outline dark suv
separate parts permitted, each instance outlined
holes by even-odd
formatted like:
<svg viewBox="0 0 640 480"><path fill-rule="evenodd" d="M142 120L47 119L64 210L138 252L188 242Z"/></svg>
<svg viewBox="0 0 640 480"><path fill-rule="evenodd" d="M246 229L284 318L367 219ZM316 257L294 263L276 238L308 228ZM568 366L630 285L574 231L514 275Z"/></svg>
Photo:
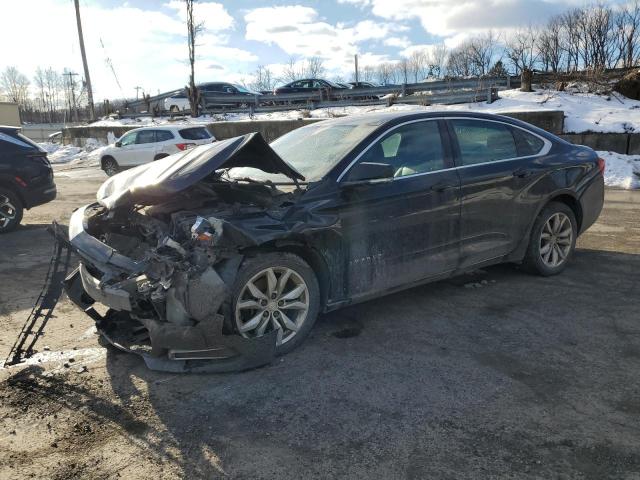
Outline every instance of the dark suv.
<svg viewBox="0 0 640 480"><path fill-rule="evenodd" d="M53 172L45 151L29 139L21 134L18 127L0 126L0 233L4 233L13 229L21 222L23 210L52 201L56 196L56 188L53 178Z"/></svg>

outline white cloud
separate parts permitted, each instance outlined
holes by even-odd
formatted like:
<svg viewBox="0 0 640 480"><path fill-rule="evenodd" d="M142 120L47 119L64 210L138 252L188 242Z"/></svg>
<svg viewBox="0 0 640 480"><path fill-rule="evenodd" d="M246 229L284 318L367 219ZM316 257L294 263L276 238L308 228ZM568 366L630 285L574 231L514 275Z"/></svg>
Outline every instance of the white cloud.
<svg viewBox="0 0 640 480"><path fill-rule="evenodd" d="M465 0L454 2L450 0L339 0L339 2L353 4L363 7L370 7L373 14L386 20L396 20L400 21L418 19L425 30L431 34L441 36L451 36L464 32L478 32L493 28L506 28L538 21L575 3L577 0Z"/></svg>
<svg viewBox="0 0 640 480"><path fill-rule="evenodd" d="M111 59L125 96L135 95L134 86L142 86L146 92L153 94L184 86L188 78L186 27L182 18L185 4L174 1L157 6L162 10L147 10L126 5L104 8L93 2L81 2L83 29L95 99L120 97L122 94L106 61L107 56ZM68 68L80 74L83 72L78 43L73 3L66 0L22 0L18 2L2 2L3 26L0 30L0 44L11 47L3 49L0 58L0 70L12 64L32 79L37 66L52 67L59 71ZM257 57L250 52L229 45L228 33L234 26L234 20L221 4L214 2L198 2L197 18L205 20L205 30L198 40L196 81L237 78L236 72L245 68ZM25 25L29 26L29 32L39 32L35 35L25 35ZM214 64L222 66L223 70L208 68Z"/></svg>
<svg viewBox="0 0 640 480"><path fill-rule="evenodd" d="M411 45L411 44L410 40L406 37L390 37L386 39L385 39L383 43L387 46L403 48L406 48Z"/></svg>
<svg viewBox="0 0 640 480"><path fill-rule="evenodd" d="M287 55L305 58L316 56L323 59L328 70L335 74L349 74L353 67L353 55L360 52L359 44L366 41L381 41L395 31L404 31L405 27L385 22L377 22L370 20L363 20L349 26L343 23L333 25L321 19L315 9L297 5L295 6L280 6L259 8L251 10L245 15L246 27L246 39L253 40L280 47ZM274 64L274 69L279 69L278 64Z"/></svg>

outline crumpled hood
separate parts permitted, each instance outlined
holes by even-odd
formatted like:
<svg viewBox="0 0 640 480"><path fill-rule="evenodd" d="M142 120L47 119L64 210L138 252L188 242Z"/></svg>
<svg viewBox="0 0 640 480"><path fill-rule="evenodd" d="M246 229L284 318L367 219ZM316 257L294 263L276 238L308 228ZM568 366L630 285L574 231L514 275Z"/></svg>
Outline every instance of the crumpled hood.
<svg viewBox="0 0 640 480"><path fill-rule="evenodd" d="M209 144L196 147L183 153L173 155L120 173L107 180L98 190L97 199L100 204L109 209L125 205L150 205L168 198L200 181L215 171L222 168L249 167L259 169L268 173L283 174L295 180L304 180L303 176L285 161L269 146L260 133L256 132Z"/></svg>

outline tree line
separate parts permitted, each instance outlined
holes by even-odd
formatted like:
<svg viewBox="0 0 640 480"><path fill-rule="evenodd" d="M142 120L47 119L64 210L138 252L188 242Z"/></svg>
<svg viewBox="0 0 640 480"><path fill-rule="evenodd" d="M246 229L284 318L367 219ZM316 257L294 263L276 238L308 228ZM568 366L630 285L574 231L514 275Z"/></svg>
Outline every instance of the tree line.
<svg viewBox="0 0 640 480"><path fill-rule="evenodd" d="M544 24L536 26L532 25L507 32L490 31L469 38L451 49L443 44L415 49L398 61L381 62L375 65L361 65L358 74L358 80L378 83L383 85L420 82L430 78L449 78L518 75L525 71L568 73L583 70L599 70L617 67L628 68L636 66L640 63L640 0L633 0L625 4L613 6L600 3L568 10L551 18ZM8 66L0 75L0 98L19 103L23 121L42 122L76 121L88 118L86 110L87 93L85 84L81 76L66 69L60 73L52 68L38 68L31 80L14 66ZM277 76L269 66L260 65L244 83L255 91L271 91L279 84L286 83L302 78L318 78L328 74L322 57L311 57L303 60L291 58ZM189 64L195 63L195 39L202 24L196 23L191 15L189 24ZM111 104L107 101L97 107L97 115L104 115L125 102L121 100ZM197 99L192 68L187 90ZM334 76L333 80L342 82L344 77ZM355 71L348 80L355 80Z"/></svg>
<svg viewBox="0 0 640 480"><path fill-rule="evenodd" d="M429 78L447 78L518 75L524 70L532 70L557 73L564 72L568 73L588 69L598 70L617 67L626 68L637 66L640 61L640 0L636 0L620 6L611 6L600 3L578 8L573 8L551 18L544 25L523 27L508 33L490 31L469 38L453 48L448 48L443 44L415 50L400 60L362 66L359 70L359 80L383 84L417 83ZM325 69L319 57L304 63L290 59L281 76L276 76L269 67L259 66L248 85L256 90L272 90L275 85L304 77L315 77L314 73L324 73ZM342 81L342 77L333 77L338 81ZM354 80L355 72L349 79Z"/></svg>

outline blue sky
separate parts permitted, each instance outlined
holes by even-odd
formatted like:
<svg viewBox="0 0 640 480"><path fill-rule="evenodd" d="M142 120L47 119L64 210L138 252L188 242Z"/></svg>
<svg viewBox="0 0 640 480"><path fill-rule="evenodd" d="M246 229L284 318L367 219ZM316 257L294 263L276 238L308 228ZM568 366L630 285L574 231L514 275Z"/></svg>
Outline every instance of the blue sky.
<svg viewBox="0 0 640 480"><path fill-rule="evenodd" d="M310 56L320 56L324 61L328 77L340 76L347 80L351 75L353 54L359 53L361 65L371 65L409 55L412 50L442 43L453 47L468 36L485 32L489 29L508 31L522 26L544 22L550 16L573 6L584 5L584 0L257 0L199 0L196 13L205 25L205 31L199 41L196 78L199 82L217 80L248 81L258 65L268 65L277 75L291 56L300 60ZM96 99L133 96L138 85L151 94L185 86L188 75L183 3L179 0L80 0L87 49ZM0 31L0 42L13 48L4 48L0 60L0 70L11 64L31 77L38 66L82 72L72 0L22 0L18 2L3 2L3 17L8 20ZM111 60L116 75L110 69L107 58Z"/></svg>

